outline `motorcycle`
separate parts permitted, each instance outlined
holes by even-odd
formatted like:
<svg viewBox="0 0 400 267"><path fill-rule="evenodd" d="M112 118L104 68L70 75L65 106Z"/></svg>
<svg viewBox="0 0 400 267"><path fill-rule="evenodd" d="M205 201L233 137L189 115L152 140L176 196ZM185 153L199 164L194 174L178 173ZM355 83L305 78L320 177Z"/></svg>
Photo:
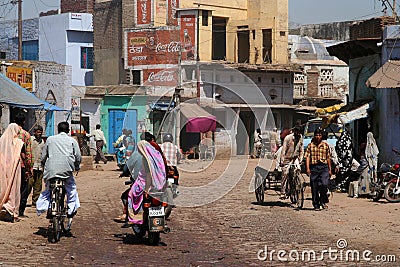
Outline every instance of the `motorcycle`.
<svg viewBox="0 0 400 267"><path fill-rule="evenodd" d="M153 194L144 193L144 198L142 206L143 210L143 224L132 224L132 228L134 233L137 237L142 238L148 233L148 241L150 245L157 245L160 240L160 233L169 233L170 229L165 223L165 208L167 205L167 203L161 201L164 193L151 193Z"/></svg>
<svg viewBox="0 0 400 267"><path fill-rule="evenodd" d="M395 164L394 166L395 173L390 172L391 178L387 183L384 190L384 196L386 200L393 203L397 203L400 202L400 164Z"/></svg>
<svg viewBox="0 0 400 267"><path fill-rule="evenodd" d="M396 168L398 168L398 166L394 165L393 166L387 163L382 163L378 171L378 178L376 182L377 183L371 182L370 187L372 199L375 202L379 201L384 195L385 188L388 183L393 177L394 173L391 171L396 171Z"/></svg>

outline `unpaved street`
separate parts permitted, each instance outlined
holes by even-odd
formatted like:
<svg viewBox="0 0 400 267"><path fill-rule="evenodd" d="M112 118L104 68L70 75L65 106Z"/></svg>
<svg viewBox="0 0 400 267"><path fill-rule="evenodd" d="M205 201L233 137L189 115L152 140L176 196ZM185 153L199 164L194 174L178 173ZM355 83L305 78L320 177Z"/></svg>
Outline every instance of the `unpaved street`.
<svg viewBox="0 0 400 267"><path fill-rule="evenodd" d="M352 261L340 260L340 254L345 255L347 251L357 251L361 254L367 250L371 251L367 258L376 260L376 256L396 255L396 262L385 263L385 266L400 266L400 231L399 212L400 204L391 204L383 200L375 204L367 199L352 199L343 194L335 193L327 210L319 211L312 211L310 195L306 194L305 208L299 211L291 207L288 200L280 201L275 191L269 190L264 205L256 205L254 192L249 192L253 171L258 161L236 158L231 161L232 171L225 175L223 183L236 180L241 174L234 175L236 168L245 170L243 177L233 189L217 201L198 207L178 207L174 209L168 224L171 228L171 233L162 235L160 245L155 247L147 245L146 239L140 240L135 237L131 229L122 229L120 224L112 220L123 212L119 194L125 189L124 180L118 178L119 172L115 170L115 162L110 162L105 165L99 164L96 170L78 173L77 182L82 206L73 224L73 237L63 237L58 244L48 244L46 231L48 223L45 217L36 217L33 208L28 207L26 212L29 217L16 224L0 222L0 266L44 266L67 265L80 266L85 265L98 266L102 265L131 266L285 266L357 265ZM228 166L226 160L216 160L209 166L209 162L187 162L181 166L186 171L181 171L181 180L182 194L179 201L206 201L222 186L218 183L211 186L212 190L206 185L222 175ZM305 250L313 250L319 255L322 250L336 249L338 258L323 256L324 260L301 261L301 253ZM199 186L198 194L190 197L184 195L186 186ZM363 266L379 264L363 260L359 263ZM297 257L298 261L282 262L288 258L290 250L293 260ZM277 250L288 252L278 260ZM337 243L338 239L342 239L339 247ZM342 246L345 239L347 246ZM191 203L183 203L187 206Z"/></svg>

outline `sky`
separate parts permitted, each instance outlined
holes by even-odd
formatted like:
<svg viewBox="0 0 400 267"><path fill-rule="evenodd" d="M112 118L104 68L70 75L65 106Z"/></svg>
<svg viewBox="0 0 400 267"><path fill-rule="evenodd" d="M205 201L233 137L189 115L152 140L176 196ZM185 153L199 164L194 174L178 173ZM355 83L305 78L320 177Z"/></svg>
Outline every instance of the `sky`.
<svg viewBox="0 0 400 267"><path fill-rule="evenodd" d="M354 20L367 19L372 17L381 16L382 2L375 0L289 0L289 21L294 23L303 24L308 24ZM23 19L37 17L40 12L56 9L58 9L60 4L60 0L23 0L22 8ZM17 18L17 5L10 4L11 0L0 0L0 19L3 20L7 19L8 20ZM230 2L235 0L226 0Z"/></svg>

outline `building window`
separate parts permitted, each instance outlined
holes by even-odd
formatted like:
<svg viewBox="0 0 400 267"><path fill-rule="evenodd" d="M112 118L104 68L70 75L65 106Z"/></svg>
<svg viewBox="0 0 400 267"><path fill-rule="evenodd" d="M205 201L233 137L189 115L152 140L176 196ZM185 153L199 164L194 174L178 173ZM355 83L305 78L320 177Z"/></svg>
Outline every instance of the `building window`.
<svg viewBox="0 0 400 267"><path fill-rule="evenodd" d="M262 80L260 76L258 77L257 78L258 83L261 83Z"/></svg>
<svg viewBox="0 0 400 267"><path fill-rule="evenodd" d="M38 42L37 40L34 40L30 41L23 41L22 46L22 59L25 60L38 60L39 58L39 51Z"/></svg>
<svg viewBox="0 0 400 267"><path fill-rule="evenodd" d="M6 52L4 51L0 51L0 59L6 59Z"/></svg>
<svg viewBox="0 0 400 267"><path fill-rule="evenodd" d="M81 47L81 68L84 69L93 69L93 47Z"/></svg>
<svg viewBox="0 0 400 267"><path fill-rule="evenodd" d="M255 30L252 30L252 36L253 40L255 40L256 34L255 35Z"/></svg>
<svg viewBox="0 0 400 267"><path fill-rule="evenodd" d="M288 78L285 77L284 79L284 83L287 84L288 82Z"/></svg>
<svg viewBox="0 0 400 267"><path fill-rule="evenodd" d="M332 83L333 81L333 69L321 69L319 79L320 77L320 83Z"/></svg>
<svg viewBox="0 0 400 267"><path fill-rule="evenodd" d="M280 36L282 37L286 36L286 35L285 31L280 31Z"/></svg>
<svg viewBox="0 0 400 267"><path fill-rule="evenodd" d="M208 26L208 17L209 19L208 15L208 11L207 10L203 10L202 13L202 26Z"/></svg>
<svg viewBox="0 0 400 267"><path fill-rule="evenodd" d="M271 83L275 83L275 78L272 77L271 79Z"/></svg>
<svg viewBox="0 0 400 267"><path fill-rule="evenodd" d="M132 70L132 83L138 85L142 84L141 83L141 70Z"/></svg>

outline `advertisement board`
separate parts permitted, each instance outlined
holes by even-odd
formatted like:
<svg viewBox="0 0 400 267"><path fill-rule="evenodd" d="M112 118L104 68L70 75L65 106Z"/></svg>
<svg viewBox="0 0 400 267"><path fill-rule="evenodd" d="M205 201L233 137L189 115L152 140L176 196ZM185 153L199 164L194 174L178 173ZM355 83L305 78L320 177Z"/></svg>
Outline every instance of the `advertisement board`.
<svg viewBox="0 0 400 267"><path fill-rule="evenodd" d="M146 30L135 30L127 33L127 62L128 66L163 64L177 64L178 60L178 55L180 47L179 36L179 31L175 29L148 29Z"/></svg>
<svg viewBox="0 0 400 267"><path fill-rule="evenodd" d="M80 121L80 109L81 111L80 102L80 97L71 97L71 120L74 121Z"/></svg>
<svg viewBox="0 0 400 267"><path fill-rule="evenodd" d="M171 87L177 86L178 82L177 69L175 68L171 68L169 69L143 69L143 81L145 85L150 86L173 86Z"/></svg>
<svg viewBox="0 0 400 267"><path fill-rule="evenodd" d="M136 0L136 9L137 19L136 23L138 26L143 25L147 25L151 24L152 20L152 0Z"/></svg>
<svg viewBox="0 0 400 267"><path fill-rule="evenodd" d="M7 68L6 75L7 77L29 91L32 92L33 85L32 74L33 73L32 68L18 67L12 66L8 66Z"/></svg>
<svg viewBox="0 0 400 267"><path fill-rule="evenodd" d="M179 6L179 0L167 0L167 25L174 25L174 26L178 25L178 23L176 11Z"/></svg>
<svg viewBox="0 0 400 267"><path fill-rule="evenodd" d="M181 15L180 18L180 40L182 44L183 49L182 50L182 60L193 60L195 59L196 47L196 16L194 15Z"/></svg>

